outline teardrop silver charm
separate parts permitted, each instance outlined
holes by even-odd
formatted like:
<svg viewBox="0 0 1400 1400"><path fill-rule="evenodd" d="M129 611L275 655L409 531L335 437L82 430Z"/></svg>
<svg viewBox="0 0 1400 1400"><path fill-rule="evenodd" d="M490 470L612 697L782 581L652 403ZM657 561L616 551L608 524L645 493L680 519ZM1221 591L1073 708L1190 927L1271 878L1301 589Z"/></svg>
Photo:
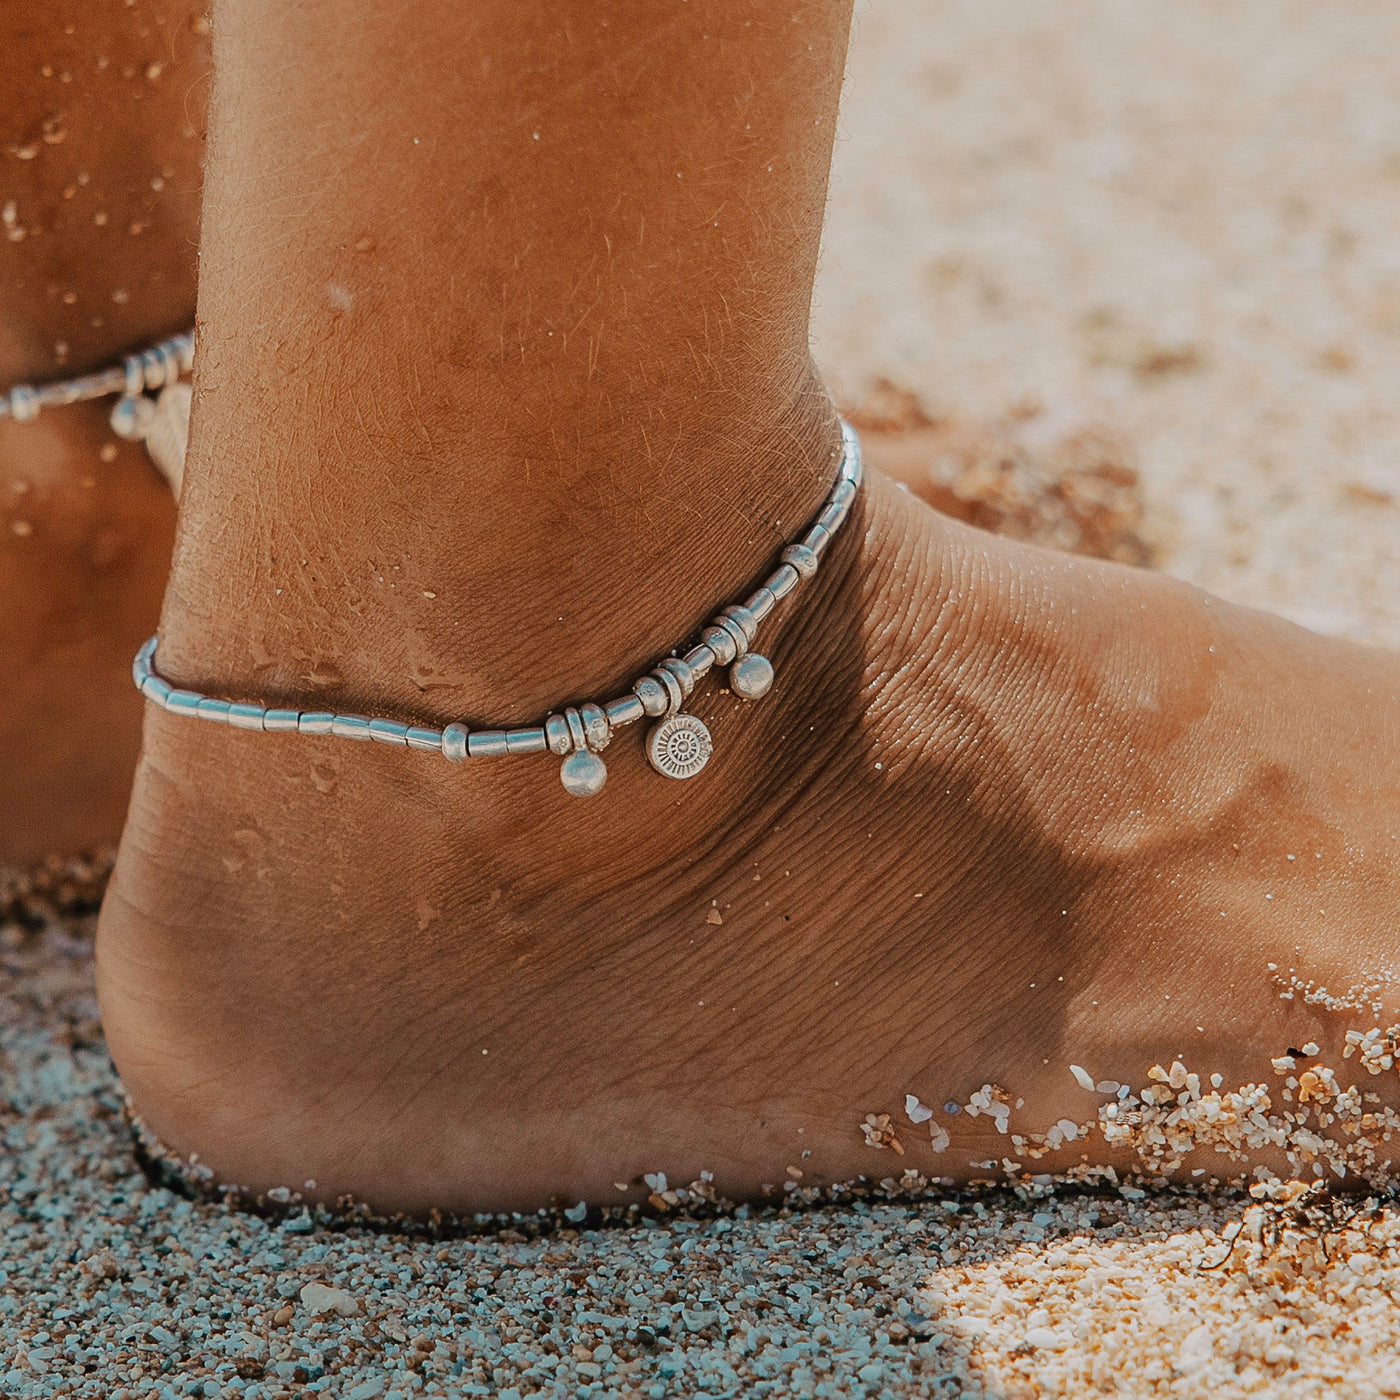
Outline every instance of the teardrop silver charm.
<svg viewBox="0 0 1400 1400"><path fill-rule="evenodd" d="M774 682L774 669L768 658L756 653L750 653L735 660L729 669L730 689L744 699L757 700L767 694Z"/></svg>
<svg viewBox="0 0 1400 1400"><path fill-rule="evenodd" d="M648 760L656 771L670 778L683 780L693 777L703 769L710 759L713 749L710 733L702 721L690 714L679 713L655 725L647 736L646 749Z"/></svg>

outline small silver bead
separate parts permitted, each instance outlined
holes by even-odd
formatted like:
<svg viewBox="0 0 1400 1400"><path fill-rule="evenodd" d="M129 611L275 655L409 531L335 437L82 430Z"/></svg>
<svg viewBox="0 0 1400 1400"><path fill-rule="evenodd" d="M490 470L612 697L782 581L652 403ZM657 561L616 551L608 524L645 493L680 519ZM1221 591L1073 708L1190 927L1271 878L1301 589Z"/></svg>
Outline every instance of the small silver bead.
<svg viewBox="0 0 1400 1400"><path fill-rule="evenodd" d="M219 723L227 723L229 718L230 702L210 697L203 697L199 700L195 713L199 718Z"/></svg>
<svg viewBox="0 0 1400 1400"><path fill-rule="evenodd" d="M302 712L299 716L297 728L299 733L314 736L331 734L335 715L329 712Z"/></svg>
<svg viewBox="0 0 1400 1400"><path fill-rule="evenodd" d="M229 706L228 721L233 728L261 731L264 727L265 708L262 704L234 703Z"/></svg>
<svg viewBox="0 0 1400 1400"><path fill-rule="evenodd" d="M659 664L659 668L668 671L676 680L680 687L683 701L693 693L696 679L690 668L681 658L669 657L662 660Z"/></svg>
<svg viewBox="0 0 1400 1400"><path fill-rule="evenodd" d="M559 756L566 756L573 750L573 743L570 735L568 722L562 714L552 714L547 717L545 724L545 731L549 750Z"/></svg>
<svg viewBox="0 0 1400 1400"><path fill-rule="evenodd" d="M181 364L177 346L174 341L166 341L157 346L155 352L160 362L161 374L161 387L177 382L181 373Z"/></svg>
<svg viewBox="0 0 1400 1400"><path fill-rule="evenodd" d="M587 748L586 734L581 715L578 709L574 707L568 707L565 711L565 718L569 731L572 749L578 751Z"/></svg>
<svg viewBox="0 0 1400 1400"><path fill-rule="evenodd" d="M847 512L855 497L857 490L855 483L845 478L841 478L832 492L829 503L832 507L839 507L843 512Z"/></svg>
<svg viewBox="0 0 1400 1400"><path fill-rule="evenodd" d="M440 751L442 746L443 731L432 727L409 726L406 736L406 743L409 748L422 751Z"/></svg>
<svg viewBox="0 0 1400 1400"><path fill-rule="evenodd" d="M859 438L854 429L846 421L841 420L841 431L843 442L843 459L840 473L843 478L859 485L863 475L863 467L862 452Z"/></svg>
<svg viewBox="0 0 1400 1400"><path fill-rule="evenodd" d="M715 663L716 659L714 651L707 644L702 644L693 648L683 656L682 660L690 669L697 682L706 675Z"/></svg>
<svg viewBox="0 0 1400 1400"><path fill-rule="evenodd" d="M633 690L641 702L645 714L652 717L659 717L667 712L669 693L660 681L649 675L641 678L634 684Z"/></svg>
<svg viewBox="0 0 1400 1400"><path fill-rule="evenodd" d="M370 738L370 721L368 717L351 714L338 714L333 717L331 731L333 736L367 742Z"/></svg>
<svg viewBox="0 0 1400 1400"><path fill-rule="evenodd" d="M804 544L793 544L784 549L780 557L782 562L792 566L803 579L809 579L817 572L819 561L814 551Z"/></svg>
<svg viewBox="0 0 1400 1400"><path fill-rule="evenodd" d="M677 714L654 725L646 740L647 759L658 773L673 779L687 779L696 775L708 762L713 750L710 733L702 721L690 714Z"/></svg>
<svg viewBox="0 0 1400 1400"><path fill-rule="evenodd" d="M577 751L568 756L561 765L560 778L563 785L570 794L579 797L590 797L598 794L605 785L607 777L606 764L599 756L585 748Z"/></svg>
<svg viewBox="0 0 1400 1400"><path fill-rule="evenodd" d="M726 665L738 655L738 644L729 629L716 624L706 628L701 634L703 643L713 654L716 664Z"/></svg>
<svg viewBox="0 0 1400 1400"><path fill-rule="evenodd" d="M506 755L509 751L508 739L504 731L495 730L491 731L474 731L468 737L468 752L471 757L497 757Z"/></svg>
<svg viewBox="0 0 1400 1400"><path fill-rule="evenodd" d="M144 697L153 703L163 707L172 689L168 682L159 677L148 673L141 686L141 691Z"/></svg>
<svg viewBox="0 0 1400 1400"><path fill-rule="evenodd" d="M596 753L607 747L611 739L611 730L603 707L593 702L588 702L579 707L588 748Z"/></svg>
<svg viewBox="0 0 1400 1400"><path fill-rule="evenodd" d="M660 683L666 691L667 697L667 705L663 714L668 717L673 715L680 710L684 702L684 698L679 681L669 671L657 666L651 673Z"/></svg>
<svg viewBox="0 0 1400 1400"><path fill-rule="evenodd" d="M38 416L41 406L38 393L32 386L20 384L13 387L8 394L10 415L15 422L30 421Z"/></svg>
<svg viewBox="0 0 1400 1400"><path fill-rule="evenodd" d="M372 740L380 743L402 747L407 747L407 724L376 718L369 721L369 735Z"/></svg>
<svg viewBox="0 0 1400 1400"><path fill-rule="evenodd" d="M747 608L736 605L732 605L723 609L721 617L726 617L732 620L741 630L747 642L752 643L757 630L758 620Z"/></svg>
<svg viewBox="0 0 1400 1400"><path fill-rule="evenodd" d="M142 365L144 383L146 388L153 391L160 389L163 385L164 377L164 363L158 349L151 348L142 352L140 357Z"/></svg>
<svg viewBox="0 0 1400 1400"><path fill-rule="evenodd" d="M119 399L112 409L109 419L110 426L115 435L126 440L136 441L144 439L154 419L156 411L155 401L142 395L125 397Z"/></svg>
<svg viewBox="0 0 1400 1400"><path fill-rule="evenodd" d="M789 564L782 564L765 582L764 587L779 602L794 590L801 578L795 567Z"/></svg>
<svg viewBox="0 0 1400 1400"><path fill-rule="evenodd" d="M635 722L643 717L646 712L639 696L634 693L610 701L605 704L604 709L611 727L615 729Z"/></svg>
<svg viewBox="0 0 1400 1400"><path fill-rule="evenodd" d="M197 714L198 705L203 697L196 692L188 690L177 689L171 691L167 696L165 702L165 708L169 713L186 716L192 716Z"/></svg>
<svg viewBox="0 0 1400 1400"><path fill-rule="evenodd" d="M299 726L300 712L294 709L276 708L265 710L263 722L263 728L265 732L295 732Z"/></svg>
<svg viewBox="0 0 1400 1400"><path fill-rule="evenodd" d="M729 671L730 687L734 693L745 699L756 700L767 694L773 683L774 671L772 664L766 657L756 653L751 653L732 664Z"/></svg>
<svg viewBox="0 0 1400 1400"><path fill-rule="evenodd" d="M152 666L155 639L152 638L140 648L133 659L132 666L132 673L133 681L137 688L141 689L145 681L153 675Z"/></svg>
<svg viewBox="0 0 1400 1400"><path fill-rule="evenodd" d="M772 611L776 604L776 598L766 586L760 588L746 600L744 607L754 618L756 623L764 620Z"/></svg>
<svg viewBox="0 0 1400 1400"><path fill-rule="evenodd" d="M456 721L445 726L442 732L441 747L444 756L451 761L460 762L467 758L469 751L469 732L466 726Z"/></svg>
<svg viewBox="0 0 1400 1400"><path fill-rule="evenodd" d="M819 524L812 527L802 541L803 545L811 550L820 561L831 539L831 533L825 528Z"/></svg>
<svg viewBox="0 0 1400 1400"><path fill-rule="evenodd" d="M506 732L507 749L510 754L529 754L547 752L548 748L545 731L541 725L510 730Z"/></svg>

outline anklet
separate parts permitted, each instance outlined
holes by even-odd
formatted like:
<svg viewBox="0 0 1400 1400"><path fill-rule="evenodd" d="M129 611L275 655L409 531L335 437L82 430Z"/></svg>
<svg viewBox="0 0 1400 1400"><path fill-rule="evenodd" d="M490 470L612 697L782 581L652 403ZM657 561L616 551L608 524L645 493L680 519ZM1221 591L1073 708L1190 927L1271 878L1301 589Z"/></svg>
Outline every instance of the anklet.
<svg viewBox="0 0 1400 1400"><path fill-rule="evenodd" d="M276 708L209 697L168 683L152 669L158 639L153 637L139 650L133 666L134 683L147 699L173 714L199 717L241 729L334 736L440 753L450 760L550 752L562 758L561 782L572 795L586 797L600 792L608 772L599 753L609 745L614 731L648 716L657 720L645 742L646 757L657 772L672 779L690 779L704 768L712 753L711 735L702 720L681 710L699 680L715 665L728 666L731 691L751 701L766 695L775 678L771 661L751 649L759 625L798 584L814 575L828 545L845 520L864 476L856 432L842 421L843 458L838 478L814 524L800 540L782 549L779 566L742 604L725 607L700 634L699 643L679 656L673 653L636 681L628 693L605 703L586 702L549 715L541 725L511 729L471 729L459 721L437 728L351 714Z"/></svg>
<svg viewBox="0 0 1400 1400"><path fill-rule="evenodd" d="M42 409L67 406L116 394L121 395L110 416L111 430L122 439L143 441L153 460L178 493L188 426L190 389L178 381L193 368L194 331L163 340L142 352L126 356L121 364L71 379L37 386L19 383L0 395L0 415L21 423L36 418Z"/></svg>

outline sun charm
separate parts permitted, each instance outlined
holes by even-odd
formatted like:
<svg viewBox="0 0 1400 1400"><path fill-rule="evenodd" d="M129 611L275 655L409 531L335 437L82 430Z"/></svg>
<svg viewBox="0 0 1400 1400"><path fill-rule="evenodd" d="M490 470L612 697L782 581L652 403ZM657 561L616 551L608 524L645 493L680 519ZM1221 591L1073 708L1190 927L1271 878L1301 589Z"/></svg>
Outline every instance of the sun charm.
<svg viewBox="0 0 1400 1400"><path fill-rule="evenodd" d="M710 759L713 750L711 736L705 724L693 715L679 713L652 727L646 742L647 757L654 769L663 775L675 779L688 779L700 772Z"/></svg>

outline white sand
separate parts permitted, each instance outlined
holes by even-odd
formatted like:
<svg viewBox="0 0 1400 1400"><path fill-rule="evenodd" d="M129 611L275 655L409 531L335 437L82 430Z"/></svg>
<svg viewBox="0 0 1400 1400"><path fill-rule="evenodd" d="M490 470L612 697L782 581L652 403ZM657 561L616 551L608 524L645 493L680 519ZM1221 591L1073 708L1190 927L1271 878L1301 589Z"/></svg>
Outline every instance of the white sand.
<svg viewBox="0 0 1400 1400"><path fill-rule="evenodd" d="M1329 1262L1310 1231L1286 1231L1278 1248L1243 1244L1225 1271L1199 1272L1240 1201L1101 1197L892 1206L556 1236L542 1241L430 1241L279 1226L151 1189L133 1163L95 1018L86 930L79 920L38 940L9 937L0 1014L0 1394L112 1397L580 1395L1365 1397L1400 1394L1400 1217L1331 1239ZM881 374L917 390L938 411L989 418L1025 401L1117 426L1135 447L1170 568L1235 598L1277 608L1323 629L1400 645L1400 10L1378 3L948 3L882 0L861 12L820 295L817 344L850 399Z"/></svg>

